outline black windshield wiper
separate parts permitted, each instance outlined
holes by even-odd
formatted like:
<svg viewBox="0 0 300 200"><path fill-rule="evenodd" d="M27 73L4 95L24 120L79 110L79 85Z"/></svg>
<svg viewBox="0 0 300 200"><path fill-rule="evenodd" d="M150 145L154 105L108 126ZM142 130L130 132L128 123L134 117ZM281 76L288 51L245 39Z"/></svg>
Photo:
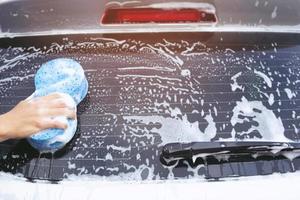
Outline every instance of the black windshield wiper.
<svg viewBox="0 0 300 200"><path fill-rule="evenodd" d="M300 150L300 143L293 142L289 143L283 142L194 142L192 143L172 143L166 144L163 148L161 158L163 159L162 162L163 164L167 164L170 162L183 159L192 159L195 157L221 155L240 155L263 154L276 155L283 152L289 151Z"/></svg>

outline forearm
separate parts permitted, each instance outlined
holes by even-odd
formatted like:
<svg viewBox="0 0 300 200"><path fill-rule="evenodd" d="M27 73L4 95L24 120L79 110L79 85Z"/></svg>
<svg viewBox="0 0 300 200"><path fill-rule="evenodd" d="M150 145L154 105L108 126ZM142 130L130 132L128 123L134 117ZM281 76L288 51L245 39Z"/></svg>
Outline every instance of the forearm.
<svg viewBox="0 0 300 200"><path fill-rule="evenodd" d="M6 114L2 114L4 115L0 115L0 142L6 140L10 138L9 135L10 135L9 132L9 127L10 125L7 118Z"/></svg>

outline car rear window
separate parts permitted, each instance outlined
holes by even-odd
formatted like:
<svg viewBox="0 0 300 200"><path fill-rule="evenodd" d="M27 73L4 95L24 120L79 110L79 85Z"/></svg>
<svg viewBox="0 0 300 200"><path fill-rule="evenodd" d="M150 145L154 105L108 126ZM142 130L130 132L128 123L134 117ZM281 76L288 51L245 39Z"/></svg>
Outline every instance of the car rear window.
<svg viewBox="0 0 300 200"><path fill-rule="evenodd" d="M128 34L40 36L0 39L0 114L10 110L19 102L34 92L33 76L43 62L60 57L75 58L83 67L90 85L88 95L78 107L78 127L75 138L62 150L54 154L51 176L56 179L66 178L72 175L99 175L109 179L128 180L193 178L197 177L216 178L231 176L242 176L294 171L299 167L299 159L290 160L283 157L278 158L268 157L250 157L246 160L219 160L212 158L208 162L204 159L178 161L173 166L165 166L160 162L161 150L165 144L176 142L183 143L199 141L274 141L286 142L299 140L300 118L300 99L299 94L300 78L300 34L260 33L219 33ZM31 176L39 153L32 149L25 140L1 142L0 170ZM46 177L49 171L50 155L43 155L37 164L38 170L35 176L41 178Z"/></svg>

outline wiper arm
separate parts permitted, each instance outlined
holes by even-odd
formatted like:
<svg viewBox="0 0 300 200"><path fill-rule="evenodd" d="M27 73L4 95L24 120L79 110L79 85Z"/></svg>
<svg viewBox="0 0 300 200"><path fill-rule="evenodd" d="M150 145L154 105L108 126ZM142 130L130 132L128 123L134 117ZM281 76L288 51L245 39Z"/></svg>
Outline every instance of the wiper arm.
<svg viewBox="0 0 300 200"><path fill-rule="evenodd" d="M195 157L207 156L224 155L244 155L259 154L257 153L264 154L269 154L276 155L281 152L299 150L300 148L300 143L293 142L289 143L283 142L250 142L204 142L182 143L172 143L166 144L163 148L161 157L163 160L163 164L167 164L172 161L184 159L195 159Z"/></svg>

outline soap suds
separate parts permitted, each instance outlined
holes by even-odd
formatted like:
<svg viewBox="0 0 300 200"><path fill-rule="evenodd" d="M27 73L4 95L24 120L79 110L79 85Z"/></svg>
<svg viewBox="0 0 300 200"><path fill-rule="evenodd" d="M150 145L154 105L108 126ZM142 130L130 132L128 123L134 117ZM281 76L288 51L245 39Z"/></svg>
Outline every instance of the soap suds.
<svg viewBox="0 0 300 200"><path fill-rule="evenodd" d="M181 70L181 75L184 76L190 77L191 75L191 74L190 70L186 69L182 69L184 70Z"/></svg>
<svg viewBox="0 0 300 200"><path fill-rule="evenodd" d="M243 86L238 84L237 78L238 79L242 74L242 72L240 72L231 77L231 79L233 82L232 84L231 82L231 87L232 91L237 91L235 90L240 89L242 91L244 90Z"/></svg>
<svg viewBox="0 0 300 200"><path fill-rule="evenodd" d="M259 101L248 101L244 96L241 101L237 102L236 106L233 110L233 115L231 119L231 123L235 130L235 135L233 135L234 138L245 141L250 140L273 141L280 142L289 142L290 140L284 136L284 127L280 118L276 117L273 111L268 109ZM249 128L245 128L242 130L237 130L238 125L239 126L243 124L249 124L250 126Z"/></svg>
<svg viewBox="0 0 300 200"><path fill-rule="evenodd" d="M268 102L271 107L274 103L276 101L274 99L274 95L272 94L271 93L268 99Z"/></svg>
<svg viewBox="0 0 300 200"><path fill-rule="evenodd" d="M150 4L144 7L151 8L157 8L168 9L172 9L177 8L175 9L186 8L196 8L204 10L207 12L210 12L215 13L215 7L211 4L207 3L203 3L185 2L166 2L162 3L158 3ZM139 6L142 7L144 6Z"/></svg>
<svg viewBox="0 0 300 200"><path fill-rule="evenodd" d="M259 76L264 79L265 82L268 86L270 89L272 86L272 82L270 78L265 74L259 71L255 70L254 69L254 73L258 75Z"/></svg>
<svg viewBox="0 0 300 200"><path fill-rule="evenodd" d="M124 119L129 122L132 121L144 124L150 124L150 123L154 124L159 123L161 127L154 127L150 132L157 133L160 135L162 141L161 145L169 143L174 143L179 142L186 143L200 141L209 141L216 136L216 125L211 115L207 115L203 118L207 121L207 126L203 133L199 128L199 121L191 122L188 119L186 114L182 114L181 110L178 108L169 108L170 112L170 117L156 116L125 116ZM166 102L161 104L157 104L157 106L163 105L165 107L169 106Z"/></svg>
<svg viewBox="0 0 300 200"><path fill-rule="evenodd" d="M271 14L271 18L274 19L277 17L277 11L278 7L276 6L275 6Z"/></svg>
<svg viewBox="0 0 300 200"><path fill-rule="evenodd" d="M291 98L296 97L296 94L292 92L289 88L285 88L284 90L286 93L289 99L293 99Z"/></svg>

